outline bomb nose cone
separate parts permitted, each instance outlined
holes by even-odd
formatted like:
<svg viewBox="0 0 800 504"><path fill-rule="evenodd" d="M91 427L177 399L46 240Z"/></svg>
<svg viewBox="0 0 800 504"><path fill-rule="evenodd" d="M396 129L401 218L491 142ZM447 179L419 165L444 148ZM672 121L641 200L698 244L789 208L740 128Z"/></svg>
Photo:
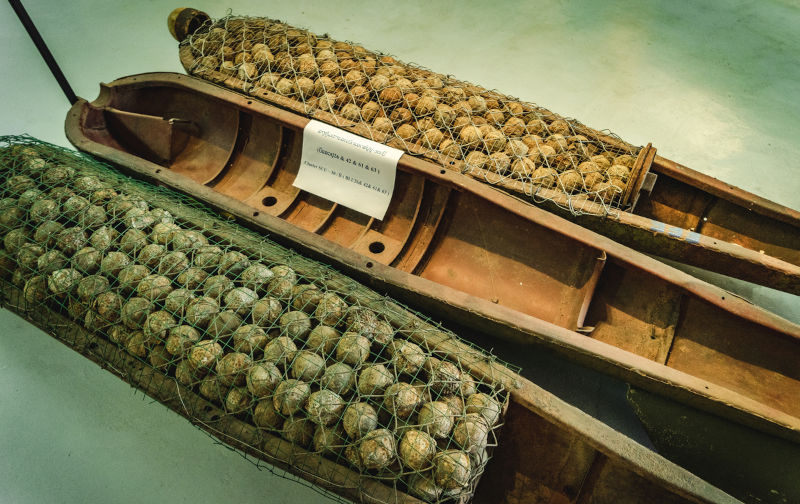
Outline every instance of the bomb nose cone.
<svg viewBox="0 0 800 504"><path fill-rule="evenodd" d="M184 40L206 22L210 19L210 15L196 9L185 7L180 7L175 9L168 15L167 24L169 30L171 34L176 40L180 42Z"/></svg>

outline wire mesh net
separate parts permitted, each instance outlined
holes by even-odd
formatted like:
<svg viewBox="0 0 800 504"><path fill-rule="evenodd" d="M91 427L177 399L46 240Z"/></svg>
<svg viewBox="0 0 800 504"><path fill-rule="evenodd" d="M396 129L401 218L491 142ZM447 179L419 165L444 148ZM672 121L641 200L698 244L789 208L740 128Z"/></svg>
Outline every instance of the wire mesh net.
<svg viewBox="0 0 800 504"><path fill-rule="evenodd" d="M231 447L272 465L279 475L290 471L339 495L376 502L398 502L408 493L427 502L466 501L473 493L497 439L508 398L506 380L514 373L483 351L470 347L440 326L323 265L307 259L215 215L191 198L124 177L88 157L25 137L0 137L0 237L0 274L4 304L178 412Z"/></svg>
<svg viewBox="0 0 800 504"><path fill-rule="evenodd" d="M182 60L188 72L379 141L459 170L477 179L529 197L538 202L549 201L576 214L588 212L605 214L628 206L637 157L641 149L621 141L610 133L597 131L531 103L440 74L350 42L339 41L270 19L230 16L208 21L181 43Z"/></svg>

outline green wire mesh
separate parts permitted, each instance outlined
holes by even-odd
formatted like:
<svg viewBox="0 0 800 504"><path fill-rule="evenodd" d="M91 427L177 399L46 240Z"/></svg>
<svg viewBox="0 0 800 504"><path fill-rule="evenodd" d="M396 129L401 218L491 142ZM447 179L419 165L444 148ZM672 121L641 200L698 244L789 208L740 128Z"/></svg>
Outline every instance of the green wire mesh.
<svg viewBox="0 0 800 504"><path fill-rule="evenodd" d="M469 362L497 363L493 356L462 343L455 335L421 315L367 289L330 268L310 260L215 215L190 197L125 177L91 158L26 137L0 137L0 237L0 273L4 304L184 416L245 457L279 475L297 474L327 495L394 503L408 493L428 502L468 501L496 444L509 394L502 384L514 374L507 367L493 366L506 376L478 376L466 369ZM446 348L435 342L457 342Z"/></svg>
<svg viewBox="0 0 800 504"><path fill-rule="evenodd" d="M589 212L606 214L627 207L626 193L640 148L627 144L608 132L597 131L536 105L410 64L350 42L339 41L268 18L230 16L208 21L180 44L189 54L183 61L189 73L274 103L447 166L460 165L462 172L492 185L527 195L537 202L550 202L575 214Z"/></svg>

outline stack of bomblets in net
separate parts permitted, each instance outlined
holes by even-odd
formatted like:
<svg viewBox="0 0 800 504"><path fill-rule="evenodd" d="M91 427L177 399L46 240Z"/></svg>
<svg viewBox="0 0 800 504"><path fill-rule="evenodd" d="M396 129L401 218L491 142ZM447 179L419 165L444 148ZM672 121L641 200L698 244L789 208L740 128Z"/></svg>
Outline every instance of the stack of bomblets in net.
<svg viewBox="0 0 800 504"><path fill-rule="evenodd" d="M258 97L275 95L279 103L307 115L320 111L331 114L321 118L338 126L362 125L359 133L447 165L458 162L464 171L492 184L511 180L521 183L525 193L540 199L551 199L573 210L579 202L593 201L608 209L621 207L639 149L532 104L412 65L352 43L334 40L266 18L226 17L204 25L181 44L191 50L193 62L188 69L192 74L225 84Z"/></svg>
<svg viewBox="0 0 800 504"><path fill-rule="evenodd" d="M376 309L361 306L346 293L328 288L323 280L296 272L288 252L286 262L272 262L225 240L180 215L180 204L169 210L158 204L160 194L143 183L127 179L92 161L31 140L5 140L0 152L0 235L3 247L0 263L4 281L22 291L25 311L51 310L77 323L223 409L226 414L287 440L300 452L323 457L432 503L471 496L495 443L507 395L500 386L470 375L457 360L434 352L409 329L395 327Z"/></svg>

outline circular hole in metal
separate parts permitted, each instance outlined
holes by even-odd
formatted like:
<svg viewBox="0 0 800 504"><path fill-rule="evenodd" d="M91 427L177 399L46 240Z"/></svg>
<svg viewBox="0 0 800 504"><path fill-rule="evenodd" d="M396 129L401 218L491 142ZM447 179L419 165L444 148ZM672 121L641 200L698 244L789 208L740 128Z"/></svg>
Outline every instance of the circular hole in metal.
<svg viewBox="0 0 800 504"><path fill-rule="evenodd" d="M252 215L255 217L259 216L259 212L257 210L255 213L254 211Z"/></svg>
<svg viewBox="0 0 800 504"><path fill-rule="evenodd" d="M267 196L269 197L265 197L262 201L262 204L267 207L269 207L273 206L277 203L277 199L273 196Z"/></svg>
<svg viewBox="0 0 800 504"><path fill-rule="evenodd" d="M368 247L369 251L374 254L378 254L382 253L385 249L385 245L381 242L379 241L375 241L371 243L370 243Z"/></svg>
<svg viewBox="0 0 800 504"><path fill-rule="evenodd" d="M371 262L367 262L366 265L367 268L371 268L373 267L373 263Z"/></svg>
<svg viewBox="0 0 800 504"><path fill-rule="evenodd" d="M192 18L189 22L187 29L187 34L191 34L198 30L204 21L205 22L208 18L205 16L198 15L198 16Z"/></svg>
<svg viewBox="0 0 800 504"><path fill-rule="evenodd" d="M155 173L157 173L157 174L161 172L161 169L157 169L156 171L155 169Z"/></svg>
<svg viewBox="0 0 800 504"><path fill-rule="evenodd" d="M440 171L441 174L445 174L446 172L447 171L443 169L441 170Z"/></svg>

